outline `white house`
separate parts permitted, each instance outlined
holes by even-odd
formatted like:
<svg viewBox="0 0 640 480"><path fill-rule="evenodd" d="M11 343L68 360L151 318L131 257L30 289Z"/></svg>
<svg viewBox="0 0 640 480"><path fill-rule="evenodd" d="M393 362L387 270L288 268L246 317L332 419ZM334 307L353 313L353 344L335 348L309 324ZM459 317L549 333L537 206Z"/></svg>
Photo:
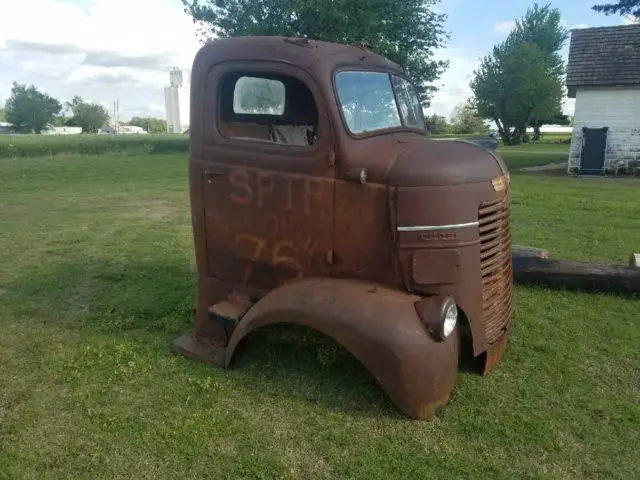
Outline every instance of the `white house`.
<svg viewBox="0 0 640 480"><path fill-rule="evenodd" d="M569 98L576 98L571 148L568 165L568 173L579 173L583 175L600 175L610 172L633 172L640 169L640 24L579 29L571 31L571 38L566 83Z"/></svg>

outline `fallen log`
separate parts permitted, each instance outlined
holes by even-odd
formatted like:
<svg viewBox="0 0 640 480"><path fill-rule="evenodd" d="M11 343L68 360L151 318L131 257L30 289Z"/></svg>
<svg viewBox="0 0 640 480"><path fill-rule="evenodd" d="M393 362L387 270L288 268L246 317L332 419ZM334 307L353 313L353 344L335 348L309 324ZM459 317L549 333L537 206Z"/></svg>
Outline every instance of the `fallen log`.
<svg viewBox="0 0 640 480"><path fill-rule="evenodd" d="M627 294L640 294L640 268L607 264L532 257L519 257L512 257L513 262L514 282L529 285L541 285L553 288L586 291L600 291Z"/></svg>
<svg viewBox="0 0 640 480"><path fill-rule="evenodd" d="M525 257L546 258L550 258L550 254L548 250L540 248L524 246L514 245L512 247L512 257Z"/></svg>

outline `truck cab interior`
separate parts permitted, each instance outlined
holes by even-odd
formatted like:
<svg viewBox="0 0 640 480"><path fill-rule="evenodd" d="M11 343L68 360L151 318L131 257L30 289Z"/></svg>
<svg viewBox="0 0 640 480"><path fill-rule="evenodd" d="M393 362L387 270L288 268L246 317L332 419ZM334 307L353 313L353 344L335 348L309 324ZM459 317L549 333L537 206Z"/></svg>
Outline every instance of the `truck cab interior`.
<svg viewBox="0 0 640 480"><path fill-rule="evenodd" d="M221 83L219 102L220 107L219 128L220 134L229 138L298 146L310 146L315 144L318 125L318 110L312 93L304 83L292 76L260 73L242 73L227 74Z"/></svg>

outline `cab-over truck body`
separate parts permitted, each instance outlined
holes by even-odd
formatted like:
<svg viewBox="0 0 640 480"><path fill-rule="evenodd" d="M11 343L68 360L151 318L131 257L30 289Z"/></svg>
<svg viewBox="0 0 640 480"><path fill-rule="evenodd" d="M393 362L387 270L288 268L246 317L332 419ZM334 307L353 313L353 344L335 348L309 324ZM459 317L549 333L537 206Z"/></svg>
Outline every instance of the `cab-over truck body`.
<svg viewBox="0 0 640 480"><path fill-rule="evenodd" d="M447 400L455 382L459 356L465 351L479 362L484 373L492 369L504 352L511 316L512 276L509 221L509 177L504 164L494 153L467 142L430 140L425 137L422 109L402 67L361 47L278 37L242 37L212 41L198 52L192 68L189 179L198 281L196 330L174 341L174 349L192 358L227 367L236 346L253 328L279 322L297 323L321 331L345 347L371 371L394 402L409 417L427 419Z"/></svg>

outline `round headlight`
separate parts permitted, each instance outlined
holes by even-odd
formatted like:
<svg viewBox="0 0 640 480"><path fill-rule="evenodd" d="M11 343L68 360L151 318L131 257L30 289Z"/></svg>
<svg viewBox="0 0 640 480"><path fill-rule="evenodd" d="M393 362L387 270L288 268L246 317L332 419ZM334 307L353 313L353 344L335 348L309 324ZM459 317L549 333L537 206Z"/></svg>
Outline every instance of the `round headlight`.
<svg viewBox="0 0 640 480"><path fill-rule="evenodd" d="M442 328L443 336L446 338L452 334L455 329L457 323L458 313L457 308L454 302L447 302L444 309L443 313Z"/></svg>
<svg viewBox="0 0 640 480"><path fill-rule="evenodd" d="M423 298L415 303L415 308L422 323L427 329L430 335L437 341L443 341L452 335L456 328L458 317L458 310L454 298L447 296L433 296Z"/></svg>

